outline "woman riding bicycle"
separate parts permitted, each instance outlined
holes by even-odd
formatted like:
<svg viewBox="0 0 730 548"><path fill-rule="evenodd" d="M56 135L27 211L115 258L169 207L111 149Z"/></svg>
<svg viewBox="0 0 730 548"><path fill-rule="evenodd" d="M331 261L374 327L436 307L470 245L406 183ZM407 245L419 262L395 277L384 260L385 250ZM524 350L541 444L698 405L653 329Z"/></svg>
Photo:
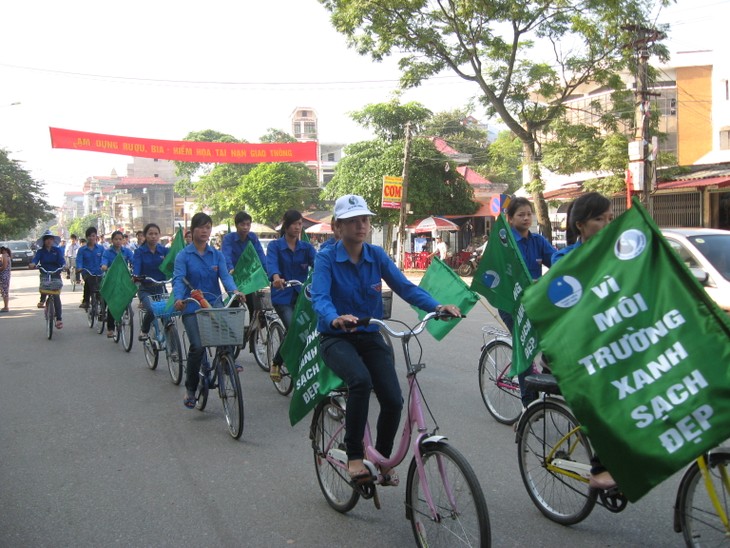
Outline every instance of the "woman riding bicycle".
<svg viewBox="0 0 730 548"><path fill-rule="evenodd" d="M212 218L206 214L199 212L192 217L190 226L193 241L178 253L175 259L173 279L173 288L176 310L183 312L182 320L190 342L188 354L185 387L186 385L186 395L183 402L186 408L193 409L196 403L195 394L199 380L199 372L204 350L202 345L195 312L199 307L192 303L187 303L183 300L190 298L193 288L202 291L206 299L212 303L221 297L220 282L229 293L241 295L226 267L226 263L222 253L208 244L212 229Z"/></svg>
<svg viewBox="0 0 730 548"><path fill-rule="evenodd" d="M138 340L143 341L147 340L149 331L154 317L150 310L149 296L163 294L165 290L164 286L147 281L143 278L151 278L158 281L164 281L166 277L159 268L170 249L159 244L161 232L159 226L154 223L148 223L143 230L144 241L135 250L133 258L133 276L141 279L138 296L141 307L145 310Z"/></svg>
<svg viewBox="0 0 730 548"><path fill-rule="evenodd" d="M365 243L371 229L370 219L374 214L360 195L346 195L336 201L334 212L341 239L318 254L316 261L311 289L313 306L318 318L318 329L320 333L320 350L324 361L348 386L345 441L348 460L348 471L353 481L364 482L370 480L370 473L363 463L364 454L363 439L368 413L370 393L373 389L381 407L377 423L377 437L375 448L385 457L390 456L400 419L403 400L395 368L393 355L376 326L351 328L349 324L365 317L382 318L383 311L381 292L382 280L408 303L427 311L444 309L454 316L460 316L457 306L439 304L424 290L408 281L381 247ZM398 476L391 470L382 470L383 474L391 476L388 485L398 485Z"/></svg>
<svg viewBox="0 0 730 548"><path fill-rule="evenodd" d="M286 287L286 282L290 280L306 281L309 268L314 266L314 261L317 254L315 249L310 243L300 240L302 229L302 214L295 210L287 210L282 218L281 237L268 245L266 257L267 261L266 268L269 278L272 282L271 297L272 303L285 328L289 328L300 287ZM273 382L281 382L281 367L283 360L278 349L270 367L270 376Z"/></svg>
<svg viewBox="0 0 730 548"><path fill-rule="evenodd" d="M53 272L65 266L65 260L62 252L56 244L60 242L60 238L50 233L45 233L42 237L42 246L37 250L33 259L29 264L29 268L41 267L48 272ZM56 329L62 329L63 325L62 318L62 308L60 294L54 294L49 297L54 298L54 303L56 318L55 325ZM41 299L37 306L42 309L45 305L45 294L41 292ZM51 278L61 281L61 271L51 274ZM41 281L45 278L45 274L41 273Z"/></svg>
<svg viewBox="0 0 730 548"><path fill-rule="evenodd" d="M573 250L579 247L596 234L613 220L613 214L612 205L609 199L596 192L590 192L581 196L571 203L568 210L568 229L566 235L566 241L571 245L556 252L551 259L554 265ZM600 462L597 456L593 457L591 470L590 487L607 490L616 486L616 482L607 470Z"/></svg>
<svg viewBox="0 0 730 548"><path fill-rule="evenodd" d="M101 269L105 273L114 261L120 252L128 266L131 264L133 259L133 254L131 250L123 246L124 234L120 231L114 231L111 236L111 244L109 248L105 250L102 256ZM110 311L107 310L107 338L111 338L114 336L115 320Z"/></svg>
<svg viewBox="0 0 730 548"><path fill-rule="evenodd" d="M90 296L93 292L98 291L98 281L102 275L101 264L104 249L101 245L97 245L97 229L94 227L88 227L85 232L86 240L86 245L82 246L77 252L76 263L77 270L82 273L84 284L82 300L80 308L88 309Z"/></svg>

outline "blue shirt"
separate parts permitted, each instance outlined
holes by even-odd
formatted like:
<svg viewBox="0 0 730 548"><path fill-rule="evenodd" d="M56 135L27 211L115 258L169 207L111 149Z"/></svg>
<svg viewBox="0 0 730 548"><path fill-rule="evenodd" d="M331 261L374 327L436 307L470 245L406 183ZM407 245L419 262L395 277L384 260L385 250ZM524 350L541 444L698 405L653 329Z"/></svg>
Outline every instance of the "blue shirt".
<svg viewBox="0 0 730 548"><path fill-rule="evenodd" d="M225 258L227 267L229 272L234 269L239 259L249 242L253 245L263 268L266 269L266 256L257 235L251 232L248 233L246 240L241 240L237 232L232 232L225 235L222 240L221 251Z"/></svg>
<svg viewBox="0 0 730 548"><path fill-rule="evenodd" d="M555 264L566 255L583 244L580 240L575 243L560 250L555 252L552 257L552 264Z"/></svg>
<svg viewBox="0 0 730 548"><path fill-rule="evenodd" d="M522 254L531 277L534 281L538 279L542 276L542 265L549 267L553 264L552 256L558 251L541 235L532 233L528 231L527 237L523 237L512 227L513 234L518 248Z"/></svg>
<svg viewBox="0 0 730 548"><path fill-rule="evenodd" d="M276 273L285 280L298 280L302 282L306 282L309 267L313 267L317 251L310 243L298 240L293 253L287 244L286 237L282 237L269 243L266 257L267 261L266 268L270 280ZM271 292L272 304L289 305L294 305L301 287L290 287L283 289L276 289L272 287Z"/></svg>
<svg viewBox="0 0 730 548"><path fill-rule="evenodd" d="M221 297L220 281L228 292L237 291L237 286L226 268L225 260L221 252L208 245L202 255L198 252L194 244L189 244L176 255L173 278L173 290L176 301L190 297L191 289L198 289L202 291L206 300L212 305ZM188 303L182 314L191 314L200 307L196 304ZM191 285L186 284L183 278Z"/></svg>
<svg viewBox="0 0 730 548"><path fill-rule="evenodd" d="M341 315L350 314L360 318L371 317L381 319L383 314L381 290L384 279L390 288L407 302L427 312L434 311L439 304L426 291L410 282L396 266L382 248L365 243L358 264L352 263L344 246L340 241L317 254L311 289L313 306L318 318L318 329L320 333L340 334L344 331L332 329L331 322ZM365 327L358 327L360 331L378 332L378 326L372 325Z"/></svg>
<svg viewBox="0 0 730 548"><path fill-rule="evenodd" d="M76 267L78 271L85 269L93 275L98 276L102 275L101 266L102 257L104 250L103 246L96 245L92 248L87 245L81 247L77 253L76 260Z"/></svg>
<svg viewBox="0 0 730 548"><path fill-rule="evenodd" d="M329 247L335 244L337 241L334 236L333 236L328 239L320 244L319 250L320 252Z"/></svg>
<svg viewBox="0 0 730 548"><path fill-rule="evenodd" d="M115 247L111 246L103 252L102 257L101 266L106 266L107 268L113 263L118 253L114 248ZM133 261L133 255L131 251L125 247L121 247L120 250L125 261L129 264Z"/></svg>
<svg viewBox="0 0 730 548"><path fill-rule="evenodd" d="M133 275L137 277L149 277L159 281L165 280L166 276L161 272L159 268L170 249L165 247L160 244L156 244L155 250L151 250L148 245L144 244L134 251L133 262ZM151 285L151 282L143 281L142 285Z"/></svg>
<svg viewBox="0 0 730 548"><path fill-rule="evenodd" d="M41 267L48 272L52 272L65 265L65 260L60 248L56 246L53 246L49 249L42 247L37 250L32 261L32 263ZM60 273L56 273L55 276L60 276Z"/></svg>

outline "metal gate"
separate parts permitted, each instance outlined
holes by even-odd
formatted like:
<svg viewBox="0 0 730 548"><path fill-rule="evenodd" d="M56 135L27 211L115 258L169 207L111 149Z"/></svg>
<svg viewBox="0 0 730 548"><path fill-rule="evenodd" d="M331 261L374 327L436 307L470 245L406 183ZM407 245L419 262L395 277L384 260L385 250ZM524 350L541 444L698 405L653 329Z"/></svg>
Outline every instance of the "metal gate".
<svg viewBox="0 0 730 548"><path fill-rule="evenodd" d="M655 194L651 196L649 211L651 216L659 227L667 228L674 227L702 227L702 194L698 191L680 193L666 194ZM626 211L626 199L624 194L623 196L616 196L611 199L615 217Z"/></svg>

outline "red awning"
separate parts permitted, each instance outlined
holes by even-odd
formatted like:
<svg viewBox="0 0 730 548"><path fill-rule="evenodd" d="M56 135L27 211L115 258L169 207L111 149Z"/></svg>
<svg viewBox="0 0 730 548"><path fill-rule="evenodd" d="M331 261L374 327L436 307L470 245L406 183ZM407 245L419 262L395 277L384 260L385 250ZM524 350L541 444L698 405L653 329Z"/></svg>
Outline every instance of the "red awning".
<svg viewBox="0 0 730 548"><path fill-rule="evenodd" d="M715 177L699 179L690 179L662 182L658 183L658 190L689 188L699 188L703 187L716 186L719 188L724 188L730 186L730 176L724 176L722 177Z"/></svg>

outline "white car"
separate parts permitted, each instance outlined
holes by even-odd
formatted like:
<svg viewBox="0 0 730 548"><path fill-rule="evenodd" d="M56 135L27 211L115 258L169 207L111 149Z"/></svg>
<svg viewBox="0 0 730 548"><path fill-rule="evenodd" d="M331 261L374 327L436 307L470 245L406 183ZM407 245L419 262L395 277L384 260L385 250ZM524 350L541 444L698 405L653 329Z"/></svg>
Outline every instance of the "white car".
<svg viewBox="0 0 730 548"><path fill-rule="evenodd" d="M706 228L669 228L661 230L663 235L687 266L691 269L702 283L709 296L726 312L730 315L730 231Z"/></svg>

